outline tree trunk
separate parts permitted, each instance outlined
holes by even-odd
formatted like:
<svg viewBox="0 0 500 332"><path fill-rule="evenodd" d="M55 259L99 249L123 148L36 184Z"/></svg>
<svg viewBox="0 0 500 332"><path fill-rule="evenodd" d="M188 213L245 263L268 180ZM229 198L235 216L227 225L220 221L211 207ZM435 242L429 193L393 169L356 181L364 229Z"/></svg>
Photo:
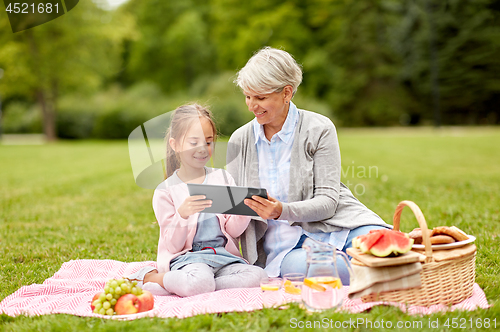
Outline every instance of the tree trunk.
<svg viewBox="0 0 500 332"><path fill-rule="evenodd" d="M54 100L48 97L46 92L38 88L36 95L37 95L37 101L41 107L42 111L43 125L44 132L48 141L53 141L57 140L55 123L56 117L55 118Z"/></svg>
<svg viewBox="0 0 500 332"><path fill-rule="evenodd" d="M44 132L48 141L54 141L57 139L56 132L56 125L55 104L57 93L57 82L53 81L52 86L48 89L44 88L43 80L45 79L39 69L40 63L38 46L34 37L32 30L28 30L26 34L30 45L33 56L34 66L33 66L35 75L40 85L35 90L36 99L42 110L43 126Z"/></svg>

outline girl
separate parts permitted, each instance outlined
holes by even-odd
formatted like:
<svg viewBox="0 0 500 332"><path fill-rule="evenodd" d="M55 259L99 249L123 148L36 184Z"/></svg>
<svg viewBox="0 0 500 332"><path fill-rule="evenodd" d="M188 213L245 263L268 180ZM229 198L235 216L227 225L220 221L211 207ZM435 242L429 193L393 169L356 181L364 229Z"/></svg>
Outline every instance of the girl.
<svg viewBox="0 0 500 332"><path fill-rule="evenodd" d="M202 196L190 196L186 183L197 183L227 185L236 185L231 176L222 169L213 169L205 166L211 157L216 137L216 128L209 110L197 104L180 106L174 112L169 129L166 134L167 158L167 179L156 188L153 198L153 208L160 227L157 261L158 270L149 266L142 269L128 279L143 281L143 289L151 291L155 295L174 294L185 297L227 288L258 287L261 278L268 276L260 267L249 265L241 256L236 238L242 234L250 221L250 217L244 216L203 213L204 209L211 206L211 201Z"/></svg>

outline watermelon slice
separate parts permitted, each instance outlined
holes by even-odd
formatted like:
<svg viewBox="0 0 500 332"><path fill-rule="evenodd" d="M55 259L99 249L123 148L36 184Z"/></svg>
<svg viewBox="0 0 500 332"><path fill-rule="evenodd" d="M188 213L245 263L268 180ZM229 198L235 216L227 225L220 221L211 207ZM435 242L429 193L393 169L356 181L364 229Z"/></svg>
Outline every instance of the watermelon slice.
<svg viewBox="0 0 500 332"><path fill-rule="evenodd" d="M381 232L373 232L375 233L371 233L366 237L364 239L360 244L360 250L364 253L369 253L371 248L373 247L373 245L377 243L382 236L383 238L383 233Z"/></svg>
<svg viewBox="0 0 500 332"><path fill-rule="evenodd" d="M412 248L413 242L414 240L407 237L404 233L392 230L383 230L383 237L372 246L370 250L371 254L380 257L385 257L394 254L396 255L403 254L410 251Z"/></svg>
<svg viewBox="0 0 500 332"><path fill-rule="evenodd" d="M352 246L355 248L360 248L360 245L361 243L367 235L365 234L366 235L362 235L355 237L352 241Z"/></svg>
<svg viewBox="0 0 500 332"><path fill-rule="evenodd" d="M353 239L353 247L358 248L364 253L368 253L380 257L386 257L390 255L397 255L406 253L412 249L413 241L407 234L397 231L385 229L381 229L379 230L372 230L367 234L359 236Z"/></svg>

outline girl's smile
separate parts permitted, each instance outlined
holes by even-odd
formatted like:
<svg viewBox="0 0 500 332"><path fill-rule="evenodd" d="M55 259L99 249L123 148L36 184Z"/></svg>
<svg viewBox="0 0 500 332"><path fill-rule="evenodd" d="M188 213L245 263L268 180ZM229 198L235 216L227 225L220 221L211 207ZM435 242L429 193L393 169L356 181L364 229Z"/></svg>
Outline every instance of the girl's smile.
<svg viewBox="0 0 500 332"><path fill-rule="evenodd" d="M178 155L181 162L181 166L178 175L185 183L197 179L196 181L203 181L205 174L204 166L210 159L212 155L215 134L211 123L207 119L199 117L201 118L193 120L193 121L185 135L177 140L172 138L170 140L170 144L172 148Z"/></svg>

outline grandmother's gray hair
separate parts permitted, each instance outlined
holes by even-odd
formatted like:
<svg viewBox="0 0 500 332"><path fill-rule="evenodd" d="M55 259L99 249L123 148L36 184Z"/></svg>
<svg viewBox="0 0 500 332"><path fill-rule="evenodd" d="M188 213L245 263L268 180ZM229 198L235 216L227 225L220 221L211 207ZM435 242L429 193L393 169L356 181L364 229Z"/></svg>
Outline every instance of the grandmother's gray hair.
<svg viewBox="0 0 500 332"><path fill-rule="evenodd" d="M243 91L252 91L258 94L265 94L282 91L285 86L291 85L293 89L293 94L295 94L302 80L302 72L301 68L290 54L283 50L273 48L266 46L253 55L242 69L238 72L237 77L234 81Z"/></svg>

